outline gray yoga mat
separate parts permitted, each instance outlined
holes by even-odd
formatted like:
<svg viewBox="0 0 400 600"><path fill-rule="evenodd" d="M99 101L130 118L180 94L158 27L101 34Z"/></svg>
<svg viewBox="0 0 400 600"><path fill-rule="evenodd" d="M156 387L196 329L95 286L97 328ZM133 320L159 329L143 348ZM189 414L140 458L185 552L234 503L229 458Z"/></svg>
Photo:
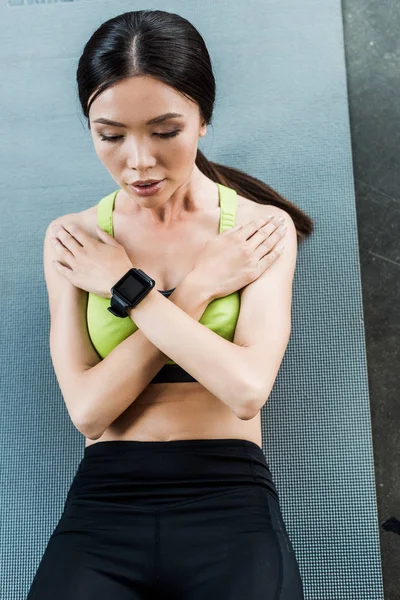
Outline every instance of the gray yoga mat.
<svg viewBox="0 0 400 600"><path fill-rule="evenodd" d="M208 45L217 81L217 100L213 125L199 146L211 160L237 167L269 183L313 217L316 231L299 250L293 295L292 334L274 389L262 412L263 448L279 492L282 510L297 557L307 600L379 600L383 597L358 246L341 9L340 0L261 0L243 3L228 1L159 1L156 7L124 1L103 2L85 1L35 3L19 0L2 1L0 10L2 24L1 165L2 190L0 231L2 314L0 346L1 374L1 599L10 600L25 597L48 540L61 514L66 495L84 448L84 439L71 423L53 370L49 350L49 314L42 259L44 231L54 217L88 208L115 189L115 184L96 156L84 118L80 116L75 80L76 65L84 44L101 22L129 10L156 8L181 14L197 27Z"/></svg>

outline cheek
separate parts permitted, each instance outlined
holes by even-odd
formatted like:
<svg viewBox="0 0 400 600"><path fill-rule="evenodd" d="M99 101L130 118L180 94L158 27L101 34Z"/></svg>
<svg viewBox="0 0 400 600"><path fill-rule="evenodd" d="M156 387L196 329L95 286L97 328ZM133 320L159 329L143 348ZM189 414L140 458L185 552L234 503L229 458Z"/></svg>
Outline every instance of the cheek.
<svg viewBox="0 0 400 600"><path fill-rule="evenodd" d="M99 159L107 169L115 168L123 159L122 154L117 152L111 148L107 147L107 143L106 142L96 148L96 153Z"/></svg>
<svg viewBox="0 0 400 600"><path fill-rule="evenodd" d="M196 156L197 152L197 141L190 138L186 138L176 142L177 143L170 146L172 147L165 152L168 161L177 164L184 164L188 162L193 161Z"/></svg>
<svg viewBox="0 0 400 600"><path fill-rule="evenodd" d="M106 158L109 153L106 148L104 143L98 143L98 142L94 144L95 151L100 160L102 160L106 159Z"/></svg>

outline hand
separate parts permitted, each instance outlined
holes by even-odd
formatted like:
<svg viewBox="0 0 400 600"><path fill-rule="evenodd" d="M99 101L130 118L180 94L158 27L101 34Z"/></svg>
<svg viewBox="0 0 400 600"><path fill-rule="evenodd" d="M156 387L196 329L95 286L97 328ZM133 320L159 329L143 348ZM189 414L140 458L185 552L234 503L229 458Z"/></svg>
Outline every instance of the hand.
<svg viewBox="0 0 400 600"><path fill-rule="evenodd" d="M61 260L52 262L59 272L70 280L72 284L79 288L105 298L111 298L111 288L133 266L123 246L118 243L114 238L98 226L96 228L100 242L74 223L60 223L52 228L53 237L49 238Z"/></svg>
<svg viewBox="0 0 400 600"><path fill-rule="evenodd" d="M245 225L240 225L226 231L214 238L206 242L196 261L191 273L210 293L210 297L214 299L226 296L244 287L255 280L278 259L281 253L277 244L285 234L276 218L264 218L260 217L251 221Z"/></svg>

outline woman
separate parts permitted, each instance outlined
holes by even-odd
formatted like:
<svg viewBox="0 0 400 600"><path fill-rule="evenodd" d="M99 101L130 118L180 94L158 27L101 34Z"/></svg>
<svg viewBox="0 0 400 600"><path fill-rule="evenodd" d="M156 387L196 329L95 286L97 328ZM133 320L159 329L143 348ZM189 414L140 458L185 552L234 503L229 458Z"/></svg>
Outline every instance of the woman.
<svg viewBox="0 0 400 600"><path fill-rule="evenodd" d="M204 136L213 112L215 85L209 54L200 33L183 17L158 10L127 12L102 24L85 46L77 71L78 93L98 157L120 188L83 212L61 216L49 225L44 244L44 264L51 316L50 348L53 364L70 417L86 440L83 458L68 493L63 513L50 539L30 589L28 600L60 599L133 600L161 597L179 599L303 599L302 584L294 552L281 513L278 494L262 450L260 411L274 384L289 338L291 291L299 240L312 233L312 222L303 212L265 184L239 170L208 161L198 148L198 138ZM288 229L282 228L277 218L282 217ZM160 182L144 188L148 179Z"/></svg>

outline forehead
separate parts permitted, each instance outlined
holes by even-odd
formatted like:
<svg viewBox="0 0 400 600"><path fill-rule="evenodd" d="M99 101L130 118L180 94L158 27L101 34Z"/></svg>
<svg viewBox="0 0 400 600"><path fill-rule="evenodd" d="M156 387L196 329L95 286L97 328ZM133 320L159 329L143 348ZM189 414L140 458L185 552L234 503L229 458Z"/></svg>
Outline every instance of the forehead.
<svg viewBox="0 0 400 600"><path fill-rule="evenodd" d="M196 115L196 104L190 101L184 96L168 85L151 77L138 76L126 79L102 92L94 101L91 106L89 116L91 121L102 117L122 122L128 125L140 124L154 117L167 112L173 112L180 113L187 117Z"/></svg>

